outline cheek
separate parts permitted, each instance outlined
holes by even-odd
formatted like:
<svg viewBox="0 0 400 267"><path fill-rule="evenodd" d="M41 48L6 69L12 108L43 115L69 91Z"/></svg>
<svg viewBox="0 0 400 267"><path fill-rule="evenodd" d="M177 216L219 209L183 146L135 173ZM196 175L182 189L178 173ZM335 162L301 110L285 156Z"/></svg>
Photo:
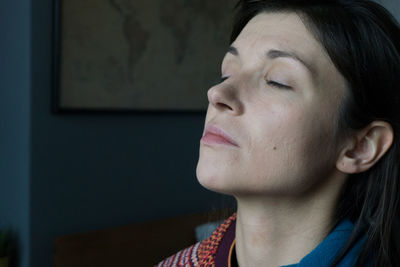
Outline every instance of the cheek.
<svg viewBox="0 0 400 267"><path fill-rule="evenodd" d="M328 128L326 121L322 120L313 113L307 114L308 112L293 109L289 112L277 114L273 117L266 118L261 124L254 128L255 136L246 154L247 156L248 170L251 174L249 184L258 184L260 189L268 189L299 190L306 185L311 183L312 176L316 176L322 169L327 168L331 160L332 150L330 146L334 139Z"/></svg>
<svg viewBox="0 0 400 267"><path fill-rule="evenodd" d="M292 107L293 108L279 108L271 109L264 113L259 113L254 118L254 120L248 120L248 124L246 128L251 129L251 133L248 134L253 138L251 138L249 148L256 151L261 146L268 151L272 150L277 152L278 151L298 143L307 136L307 122L304 112L299 108L296 109Z"/></svg>

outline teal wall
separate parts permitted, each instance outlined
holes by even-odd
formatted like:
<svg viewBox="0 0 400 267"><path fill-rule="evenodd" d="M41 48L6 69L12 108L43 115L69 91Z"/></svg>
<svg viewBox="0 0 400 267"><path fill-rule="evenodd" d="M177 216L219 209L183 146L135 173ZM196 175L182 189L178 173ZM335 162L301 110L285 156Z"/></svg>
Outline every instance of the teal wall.
<svg viewBox="0 0 400 267"><path fill-rule="evenodd" d="M61 115L51 113L52 71L52 0L3 0L0 4L0 52L0 108L1 112L0 151L0 227L12 227L18 235L20 243L20 267L53 266L53 241L56 236L72 233L81 232L211 209L221 203L221 197L202 188L195 179L195 168L198 152L198 144L203 127L204 113L134 114L111 114Z"/></svg>
<svg viewBox="0 0 400 267"><path fill-rule="evenodd" d="M199 142L202 132L205 113L139 114L54 114L50 111L52 84L52 0L32 0L32 148L31 195L31 267L51 266L54 238L60 235L109 227L181 214L208 210L214 205L219 203L220 196L205 190L198 184L195 174Z"/></svg>
<svg viewBox="0 0 400 267"><path fill-rule="evenodd" d="M400 20L400 4L399 0L376 0L376 1L384 6L396 17L399 22Z"/></svg>
<svg viewBox="0 0 400 267"><path fill-rule="evenodd" d="M31 16L30 0L13 1L9 0L1 0L0 5L0 229L10 228L17 234L20 258L20 266L27 267L29 256L29 184L30 162L30 94L31 90L30 83L30 20Z"/></svg>

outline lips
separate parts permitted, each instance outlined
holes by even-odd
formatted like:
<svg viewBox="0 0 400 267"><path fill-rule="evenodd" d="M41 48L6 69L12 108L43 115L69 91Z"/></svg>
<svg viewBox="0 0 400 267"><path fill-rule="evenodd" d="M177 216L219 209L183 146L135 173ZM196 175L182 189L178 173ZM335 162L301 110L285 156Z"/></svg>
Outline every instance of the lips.
<svg viewBox="0 0 400 267"><path fill-rule="evenodd" d="M219 144L232 146L239 147L239 146L235 140L225 131L223 129L216 125L211 124L206 127L206 129L201 141L203 144L212 145Z"/></svg>

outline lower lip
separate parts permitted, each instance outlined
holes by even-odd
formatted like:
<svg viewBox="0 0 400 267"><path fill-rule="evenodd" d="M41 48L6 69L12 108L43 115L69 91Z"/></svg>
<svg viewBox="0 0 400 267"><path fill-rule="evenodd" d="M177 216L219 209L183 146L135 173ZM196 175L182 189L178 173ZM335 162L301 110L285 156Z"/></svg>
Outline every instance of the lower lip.
<svg viewBox="0 0 400 267"><path fill-rule="evenodd" d="M207 133L201 138L201 142L204 144L209 145L224 145L233 146L237 147L237 146L221 136L213 134Z"/></svg>

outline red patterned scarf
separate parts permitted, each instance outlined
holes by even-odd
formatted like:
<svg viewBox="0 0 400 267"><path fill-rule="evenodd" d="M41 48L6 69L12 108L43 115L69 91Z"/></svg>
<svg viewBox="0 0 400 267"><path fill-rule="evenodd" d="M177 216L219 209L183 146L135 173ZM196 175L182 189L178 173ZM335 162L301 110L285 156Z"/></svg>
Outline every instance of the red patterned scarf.
<svg viewBox="0 0 400 267"><path fill-rule="evenodd" d="M180 251L174 255L164 260L155 266L160 267L208 267L215 266L215 260L217 253L218 249L225 234L227 230L228 230L232 223L236 221L236 213L235 213L221 224L212 234L211 236L204 240L190 247Z"/></svg>

